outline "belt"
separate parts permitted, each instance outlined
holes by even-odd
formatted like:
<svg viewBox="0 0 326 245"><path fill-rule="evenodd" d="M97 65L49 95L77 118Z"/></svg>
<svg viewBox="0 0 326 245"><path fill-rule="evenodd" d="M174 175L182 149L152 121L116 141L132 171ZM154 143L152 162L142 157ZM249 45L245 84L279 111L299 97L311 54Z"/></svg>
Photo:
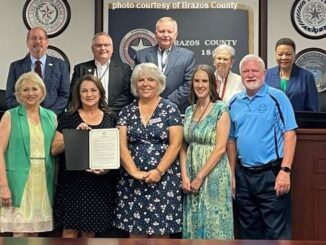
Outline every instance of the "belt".
<svg viewBox="0 0 326 245"><path fill-rule="evenodd" d="M266 164L263 164L259 166L250 167L246 167L242 165L240 160L238 160L238 164L241 168L250 173L256 174L264 172L271 170L279 170L279 169L281 165L282 159L278 159L270 162Z"/></svg>

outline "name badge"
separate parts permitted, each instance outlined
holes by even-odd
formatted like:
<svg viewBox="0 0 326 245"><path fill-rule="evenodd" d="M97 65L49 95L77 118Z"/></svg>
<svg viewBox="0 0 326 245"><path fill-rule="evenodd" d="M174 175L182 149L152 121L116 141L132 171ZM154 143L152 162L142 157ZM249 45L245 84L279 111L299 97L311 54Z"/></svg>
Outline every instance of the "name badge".
<svg viewBox="0 0 326 245"><path fill-rule="evenodd" d="M161 118L155 118L153 119L152 119L148 122L151 124L153 124L161 122Z"/></svg>

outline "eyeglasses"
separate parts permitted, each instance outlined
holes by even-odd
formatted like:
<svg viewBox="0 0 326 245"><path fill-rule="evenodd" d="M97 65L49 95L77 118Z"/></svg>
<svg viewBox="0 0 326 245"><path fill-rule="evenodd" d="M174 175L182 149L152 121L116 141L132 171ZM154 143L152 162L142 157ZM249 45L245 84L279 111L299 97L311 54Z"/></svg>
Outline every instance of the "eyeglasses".
<svg viewBox="0 0 326 245"><path fill-rule="evenodd" d="M92 45L96 48L103 48L101 47L107 48L113 45L111 44L108 43L104 44L94 44Z"/></svg>
<svg viewBox="0 0 326 245"><path fill-rule="evenodd" d="M29 40L35 41L40 40L38 41L43 41L47 39L46 37L42 36L33 36L29 37Z"/></svg>

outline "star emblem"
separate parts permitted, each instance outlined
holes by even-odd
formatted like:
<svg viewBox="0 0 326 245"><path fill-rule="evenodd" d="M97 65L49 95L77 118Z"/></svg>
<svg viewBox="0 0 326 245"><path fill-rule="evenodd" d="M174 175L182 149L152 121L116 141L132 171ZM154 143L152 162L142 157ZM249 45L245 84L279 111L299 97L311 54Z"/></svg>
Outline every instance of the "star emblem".
<svg viewBox="0 0 326 245"><path fill-rule="evenodd" d="M54 11L50 9L48 5L46 5L45 8L41 9L40 12L41 12L43 16L42 15L42 19L50 19L52 14L54 13Z"/></svg>
<svg viewBox="0 0 326 245"><path fill-rule="evenodd" d="M322 13L318 11L317 8L314 8L311 12L310 10L311 19L317 19L318 20L319 19L319 15Z"/></svg>
<svg viewBox="0 0 326 245"><path fill-rule="evenodd" d="M146 48L151 46L144 45L143 38L139 38L139 40L138 45L131 45L130 48L132 48L135 52L136 50L136 52L145 48Z"/></svg>

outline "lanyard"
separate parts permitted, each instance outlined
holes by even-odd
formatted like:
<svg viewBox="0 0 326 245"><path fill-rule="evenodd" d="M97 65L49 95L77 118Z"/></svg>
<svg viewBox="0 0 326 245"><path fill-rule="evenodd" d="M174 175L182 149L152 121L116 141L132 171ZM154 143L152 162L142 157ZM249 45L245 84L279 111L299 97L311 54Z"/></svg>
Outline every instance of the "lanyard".
<svg viewBox="0 0 326 245"><path fill-rule="evenodd" d="M221 98L222 101L225 93L225 92L227 84L228 74L225 79L225 80L222 92L220 96ZM220 88L222 84L222 81L220 81ZM220 92L220 89L219 90Z"/></svg>
<svg viewBox="0 0 326 245"><path fill-rule="evenodd" d="M101 81L102 79L107 72L109 67L109 65L107 65L106 69L104 71L101 75L101 77L99 77L98 70L97 68L96 70L96 75Z"/></svg>

